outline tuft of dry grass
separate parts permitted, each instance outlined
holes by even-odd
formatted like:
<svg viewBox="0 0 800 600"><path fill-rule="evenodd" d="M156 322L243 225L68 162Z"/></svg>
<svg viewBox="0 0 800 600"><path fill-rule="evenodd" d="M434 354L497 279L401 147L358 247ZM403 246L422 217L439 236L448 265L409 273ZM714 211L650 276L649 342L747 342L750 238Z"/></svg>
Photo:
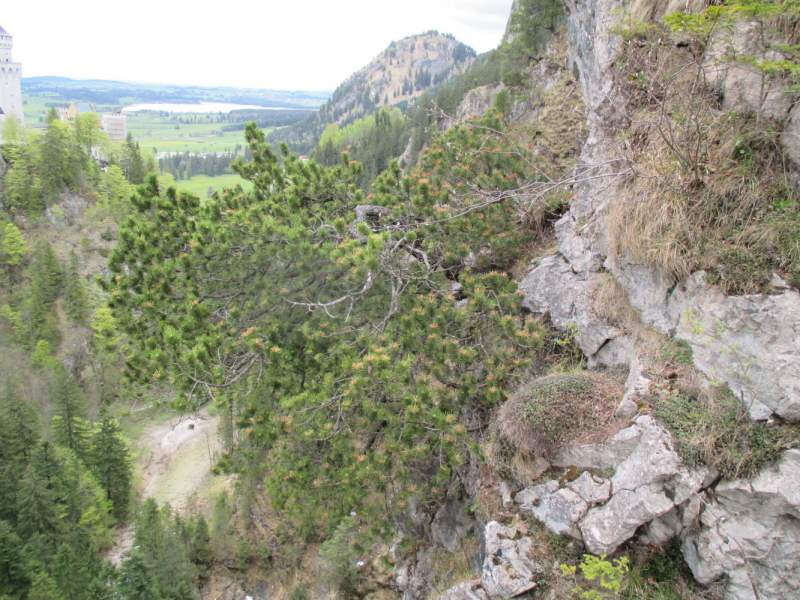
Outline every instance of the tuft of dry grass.
<svg viewBox="0 0 800 600"><path fill-rule="evenodd" d="M615 426L613 416L618 401L623 393L622 374L613 373L583 372L575 375L553 375L537 379L521 387L499 410L491 426L485 450L490 466L501 475L511 476L520 481L526 481L526 470L532 470L535 457L549 457L559 446L570 443L590 443L606 438Z"/></svg>
<svg viewBox="0 0 800 600"><path fill-rule="evenodd" d="M645 36L630 36L613 71L623 97L628 126L624 131L608 131L616 140L618 154L632 166L615 202L609 208L608 223L616 252L671 273L679 279L700 269L708 272L710 281L729 293L753 293L768 290L773 270L782 274L793 283L800 286L800 195L793 179L793 170L780 145L781 124L746 110L738 113L723 109L715 81L731 67L723 64L710 69L697 48L679 48L668 30L651 24ZM649 33L655 26L658 36Z"/></svg>

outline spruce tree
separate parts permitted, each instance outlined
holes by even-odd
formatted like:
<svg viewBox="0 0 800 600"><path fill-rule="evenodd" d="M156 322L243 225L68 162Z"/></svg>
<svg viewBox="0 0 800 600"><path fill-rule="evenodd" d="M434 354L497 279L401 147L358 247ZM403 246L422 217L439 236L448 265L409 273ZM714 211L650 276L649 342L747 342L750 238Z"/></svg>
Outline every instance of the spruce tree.
<svg viewBox="0 0 800 600"><path fill-rule="evenodd" d="M80 325L85 325L89 307L87 285L84 279L81 277L79 269L79 262L76 254L73 249L70 253L70 258L65 275L64 295L65 303L64 307L67 315L72 321Z"/></svg>
<svg viewBox="0 0 800 600"><path fill-rule="evenodd" d="M24 260L29 249L26 240L17 226L10 222L5 225L3 234L2 247L4 262L9 267L18 267Z"/></svg>
<svg viewBox="0 0 800 600"><path fill-rule="evenodd" d="M47 119L47 126L39 141L39 156L37 170L45 196L52 196L64 190L64 188L73 184L76 174L71 161L70 148L70 133L67 124L60 121L55 113L55 109L51 109Z"/></svg>
<svg viewBox="0 0 800 600"><path fill-rule="evenodd" d="M60 332L58 318L55 309L55 303L58 296L62 277L61 266L50 244L46 239L37 244L36 255L32 269L32 281L29 311L32 337L31 344L43 338L49 341L53 347L57 347L60 342Z"/></svg>
<svg viewBox="0 0 800 600"><path fill-rule="evenodd" d="M52 493L47 487L46 481L39 476L32 465L28 465L20 482L17 494L17 531L23 539L28 540L37 537L45 539L48 545L52 543L60 528L60 512Z"/></svg>
<svg viewBox="0 0 800 600"><path fill-rule="evenodd" d="M6 597L16 600L24 596L30 585L30 581L28 577L23 550L23 544L10 523L5 520L0 520L0 597Z"/></svg>
<svg viewBox="0 0 800 600"><path fill-rule="evenodd" d="M92 436L91 445L87 459L88 464L102 487L106 490L107 498L113 502L113 513L118 518L122 518L127 514L132 476L132 468L127 445L121 434L117 420L110 415L104 406L100 412L100 419Z"/></svg>
<svg viewBox="0 0 800 600"><path fill-rule="evenodd" d="M31 588L28 594L28 600L66 600L61 594L56 583L50 575L45 571L40 571L34 576Z"/></svg>
<svg viewBox="0 0 800 600"><path fill-rule="evenodd" d="M0 466L0 519L5 519L13 522L16 518L16 495L23 475L39 439L38 416L31 406L18 394L14 385L7 381L0 397Z"/></svg>
<svg viewBox="0 0 800 600"><path fill-rule="evenodd" d="M54 440L57 444L68 448L75 452L77 456L83 459L88 455L90 443L90 427L86 419L85 401L74 377L70 376L62 369L57 370L51 393L51 404L56 409L51 426Z"/></svg>

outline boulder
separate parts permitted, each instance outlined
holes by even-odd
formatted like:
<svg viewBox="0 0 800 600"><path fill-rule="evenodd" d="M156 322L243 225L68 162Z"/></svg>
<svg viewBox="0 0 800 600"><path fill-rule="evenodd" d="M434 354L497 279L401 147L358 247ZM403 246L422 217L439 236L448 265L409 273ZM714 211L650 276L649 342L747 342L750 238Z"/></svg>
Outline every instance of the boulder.
<svg viewBox="0 0 800 600"><path fill-rule="evenodd" d="M485 591L481 588L481 580L463 582L447 590L444 594L439 597L439 600L488 600L488 596Z"/></svg>
<svg viewBox="0 0 800 600"><path fill-rule="evenodd" d="M563 488L545 497L532 510L533 515L540 521L553 533L557 535L566 534L573 534L573 529L578 522L586 513L589 507L588 503L579 495L570 489Z"/></svg>
<svg viewBox="0 0 800 600"><path fill-rule="evenodd" d="M663 485L659 483L652 483L637 487L635 490L623 490L614 494L609 502L602 506L590 510L580 526L584 541L589 552L596 555L611 554L623 543L632 537L640 526L670 511L675 505L664 492Z"/></svg>
<svg viewBox="0 0 800 600"><path fill-rule="evenodd" d="M611 479L613 493L617 494L623 490L634 491L639 487L653 483L660 483L678 474L680 465L680 458L673 448L670 434L649 415L645 415L636 419L635 424L641 432L637 446L623 462L619 464L614 475Z"/></svg>
<svg viewBox="0 0 800 600"><path fill-rule="evenodd" d="M559 485L557 480L551 480L545 483L525 489L516 494L515 499L516 503L529 510L538 505L541 500L559 489Z"/></svg>
<svg viewBox="0 0 800 600"><path fill-rule="evenodd" d="M543 571L542 566L531 559L532 542L529 537L524 537L519 529L502 525L494 520L486 524L484 532L486 543L486 557L484 561L481 583L483 589L490 598L511 598L537 587L536 579Z"/></svg>
<svg viewBox="0 0 800 600"><path fill-rule="evenodd" d="M644 367L638 357L634 356L630 364L629 374L625 384L625 393L616 411L616 416L623 418L629 418L634 416L639 410L638 401L644 398L649 394L652 383L652 379L646 374Z"/></svg>
<svg viewBox="0 0 800 600"><path fill-rule="evenodd" d="M627 364L629 347L624 343L619 348L615 345L603 355L595 356L610 341L622 335L622 331L596 316L592 309L592 297L594 286L591 278L582 277L573 272L572 267L563 257L557 255L544 258L541 262L519 285L519 289L523 296L522 305L536 315L548 314L554 326L560 329L566 329L568 325L577 325L578 331L577 341L583 353L597 364L605 364L613 366L623 363Z"/></svg>
<svg viewBox="0 0 800 600"><path fill-rule="evenodd" d="M637 446L643 431L635 424L615 434L608 442L597 444L591 444L576 446L563 446L558 449L551 460L553 466L568 468L573 466L579 469L613 470L632 453Z"/></svg>

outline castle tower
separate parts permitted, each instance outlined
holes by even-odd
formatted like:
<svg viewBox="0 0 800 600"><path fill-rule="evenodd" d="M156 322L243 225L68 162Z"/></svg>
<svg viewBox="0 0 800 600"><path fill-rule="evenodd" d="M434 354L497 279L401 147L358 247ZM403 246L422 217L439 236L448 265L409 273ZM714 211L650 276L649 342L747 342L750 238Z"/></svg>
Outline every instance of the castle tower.
<svg viewBox="0 0 800 600"><path fill-rule="evenodd" d="M21 64L12 61L13 37L0 26L0 121L9 115L14 115L24 126L24 118L21 88L21 77L22 71Z"/></svg>

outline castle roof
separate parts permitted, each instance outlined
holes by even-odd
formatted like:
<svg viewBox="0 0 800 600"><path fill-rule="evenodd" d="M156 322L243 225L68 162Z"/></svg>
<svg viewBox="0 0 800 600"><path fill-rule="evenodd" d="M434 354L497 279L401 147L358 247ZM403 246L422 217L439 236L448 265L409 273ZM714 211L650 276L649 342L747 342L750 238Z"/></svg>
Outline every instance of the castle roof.
<svg viewBox="0 0 800 600"><path fill-rule="evenodd" d="M9 36L11 35L1 26L0 27L0 35L4 35Z"/></svg>

